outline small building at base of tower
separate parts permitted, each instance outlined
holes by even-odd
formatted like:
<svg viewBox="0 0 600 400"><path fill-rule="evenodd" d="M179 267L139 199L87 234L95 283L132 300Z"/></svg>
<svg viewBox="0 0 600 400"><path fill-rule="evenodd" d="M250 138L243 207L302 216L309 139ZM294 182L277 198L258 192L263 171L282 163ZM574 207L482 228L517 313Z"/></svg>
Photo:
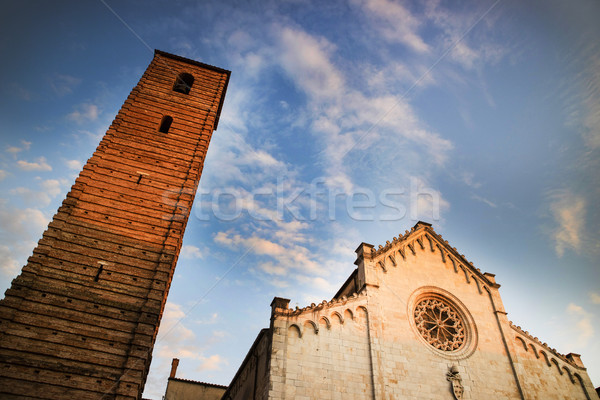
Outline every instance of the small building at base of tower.
<svg viewBox="0 0 600 400"><path fill-rule="evenodd" d="M220 400L228 387L209 383L190 380L175 377L179 361L177 358L172 360L172 366L165 393L162 400Z"/></svg>

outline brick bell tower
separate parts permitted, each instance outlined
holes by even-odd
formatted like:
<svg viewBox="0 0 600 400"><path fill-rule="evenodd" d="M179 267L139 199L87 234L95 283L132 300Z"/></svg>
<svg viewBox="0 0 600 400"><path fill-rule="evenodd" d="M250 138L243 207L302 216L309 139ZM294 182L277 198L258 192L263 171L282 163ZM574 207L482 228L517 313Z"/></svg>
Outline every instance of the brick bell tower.
<svg viewBox="0 0 600 400"><path fill-rule="evenodd" d="M137 85L130 94L94 153L87 162L29 259L0 302L0 398L21 399L140 399L150 364L153 347L212 132L216 129L230 74L225 70L156 50L152 61Z"/></svg>

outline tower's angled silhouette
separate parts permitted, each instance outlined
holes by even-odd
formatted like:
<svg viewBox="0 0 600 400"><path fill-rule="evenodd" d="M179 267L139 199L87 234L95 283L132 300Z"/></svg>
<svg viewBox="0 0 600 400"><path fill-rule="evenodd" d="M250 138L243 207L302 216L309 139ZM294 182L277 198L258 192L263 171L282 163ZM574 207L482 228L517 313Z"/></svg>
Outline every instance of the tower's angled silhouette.
<svg viewBox="0 0 600 400"><path fill-rule="evenodd" d="M152 350L210 139L217 125L229 78L228 71L156 50L153 60L130 94L94 153L88 161L22 270L0 302L0 398L81 399L135 399L141 396L150 363Z"/></svg>

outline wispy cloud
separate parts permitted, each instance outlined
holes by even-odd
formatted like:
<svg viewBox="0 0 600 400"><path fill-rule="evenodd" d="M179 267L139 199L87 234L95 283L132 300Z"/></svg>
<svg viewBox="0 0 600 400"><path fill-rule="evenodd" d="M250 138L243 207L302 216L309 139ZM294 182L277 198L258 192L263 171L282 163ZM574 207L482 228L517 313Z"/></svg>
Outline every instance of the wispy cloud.
<svg viewBox="0 0 600 400"><path fill-rule="evenodd" d="M3 278L11 278L16 275L35 245L37 238L38 240L49 221L49 218L39 209L31 208L19 209L9 206L6 201L0 200L0 244L0 273Z"/></svg>
<svg viewBox="0 0 600 400"><path fill-rule="evenodd" d="M472 199L482 203L486 204L492 208L497 208L497 204L485 198L478 195L473 194L471 197Z"/></svg>
<svg viewBox="0 0 600 400"><path fill-rule="evenodd" d="M550 234L555 243L555 250L558 256L562 257L565 251L569 249L577 252L581 251L582 245L582 237L584 233L585 223L586 202L584 198L568 191L567 190L553 192L550 198L550 211L554 219L555 227Z"/></svg>
<svg viewBox="0 0 600 400"><path fill-rule="evenodd" d="M42 156L36 159L36 161L30 162L23 160L17 160L17 166L21 169L25 171L52 171L52 167L47 161L45 157Z"/></svg>
<svg viewBox="0 0 600 400"><path fill-rule="evenodd" d="M6 150L7 152L12 154L15 155L23 151L26 151L30 149L32 142L23 140L21 142L21 146L8 146Z"/></svg>
<svg viewBox="0 0 600 400"><path fill-rule="evenodd" d="M593 304L600 304L600 293L592 292L589 294L590 300Z"/></svg>
<svg viewBox="0 0 600 400"><path fill-rule="evenodd" d="M418 32L421 25L421 20L410 12L406 7L398 2L387 0L354 0L354 4L359 5L364 13L372 20L372 27L390 42L402 43L412 50L422 53L429 51L429 47L420 36Z"/></svg>
<svg viewBox="0 0 600 400"><path fill-rule="evenodd" d="M72 170L78 171L82 169L83 165L81 161L77 160L65 160L65 163L68 168Z"/></svg>
<svg viewBox="0 0 600 400"><path fill-rule="evenodd" d="M191 245L185 245L181 247L180 255L182 258L195 259L199 259L203 257L202 253L198 247Z"/></svg>
<svg viewBox="0 0 600 400"><path fill-rule="evenodd" d="M80 84L82 80L78 78L68 75L64 75L58 74L50 81L50 85L55 94L60 97L73 93L73 90Z"/></svg>
<svg viewBox="0 0 600 400"><path fill-rule="evenodd" d="M577 342L579 346L586 346L592 337L593 339L595 333L592 321L593 316L582 307L573 303L570 303L567 308L568 315L576 321L575 323Z"/></svg>
<svg viewBox="0 0 600 400"><path fill-rule="evenodd" d="M9 190L10 195L19 195L23 202L28 205L32 205L36 207L43 207L49 205L52 199L62 193L61 182L55 179L47 179L49 180L44 180L39 183L39 190L34 190L24 187L19 187Z"/></svg>
<svg viewBox="0 0 600 400"><path fill-rule="evenodd" d="M594 150L600 148L600 56L596 50L595 54L591 55L589 60L586 63L586 69L583 75L584 82L583 82L582 104L584 111L583 119L585 128L583 135L586 143L589 148Z"/></svg>
<svg viewBox="0 0 600 400"><path fill-rule="evenodd" d="M210 371L221 370L222 366L228 365L228 361L218 354L216 354L206 357L201 357L201 362L197 369L195 370L199 371Z"/></svg>
<svg viewBox="0 0 600 400"><path fill-rule="evenodd" d="M8 85L8 88L9 92L17 98L21 100L28 101L32 99L33 95L31 91L27 90L27 89L16 82L13 82Z"/></svg>
<svg viewBox="0 0 600 400"><path fill-rule="evenodd" d="M247 237L231 232L218 232L214 239L216 243L236 248L239 246L250 248L252 253L261 256L267 256L275 260L278 264L263 264L263 271L274 273L281 275L283 271L279 268L284 268L289 271L296 269L309 273L323 272L319 264L311 258L311 253L308 248L291 243L283 244L254 235Z"/></svg>
<svg viewBox="0 0 600 400"><path fill-rule="evenodd" d="M312 115L311 128L318 141L324 143L322 157L329 185L342 188L349 193L353 187L352 166L348 155L351 150L361 153L368 151L381 151L384 159L392 149L406 148L407 144L416 145L425 152L434 165L444 164L453 146L451 142L426 128L408 102L400 94L394 95L386 93L366 94L350 84L333 62L335 47L323 38L315 37L301 30L288 27L276 27L279 40L277 53L282 67L293 80L296 86L307 95L308 101L306 108ZM384 134L386 139L385 147L381 139ZM390 153L388 159L394 159Z"/></svg>
<svg viewBox="0 0 600 400"><path fill-rule="evenodd" d="M98 106L93 104L85 103L76 108L78 109L67 115L67 119L75 122L78 124L82 124L87 122L96 121L98 118L100 112Z"/></svg>

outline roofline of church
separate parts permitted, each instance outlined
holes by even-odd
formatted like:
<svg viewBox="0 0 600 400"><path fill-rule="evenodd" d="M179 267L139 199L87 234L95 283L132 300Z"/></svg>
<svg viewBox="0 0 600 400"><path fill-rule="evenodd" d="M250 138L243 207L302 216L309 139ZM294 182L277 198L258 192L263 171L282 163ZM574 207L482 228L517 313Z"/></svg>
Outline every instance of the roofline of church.
<svg viewBox="0 0 600 400"><path fill-rule="evenodd" d="M443 239L442 235L436 232L433 228L431 223L420 221L418 221L411 229L410 231L406 230L403 236L401 233L397 238L395 236L392 242L387 241L385 246L380 245L376 250L374 246L364 243L368 246L372 247L371 258L377 256L389 250L394 243L405 241L414 233L419 229L423 229L433 236L435 238L444 246L446 251L463 263L465 267L469 268L471 272L475 274L486 283L492 287L499 288L501 285L494 280L495 274L487 272L482 273L480 269L475 267L473 263L466 258L465 255L459 253L457 249L451 246L447 240Z"/></svg>

